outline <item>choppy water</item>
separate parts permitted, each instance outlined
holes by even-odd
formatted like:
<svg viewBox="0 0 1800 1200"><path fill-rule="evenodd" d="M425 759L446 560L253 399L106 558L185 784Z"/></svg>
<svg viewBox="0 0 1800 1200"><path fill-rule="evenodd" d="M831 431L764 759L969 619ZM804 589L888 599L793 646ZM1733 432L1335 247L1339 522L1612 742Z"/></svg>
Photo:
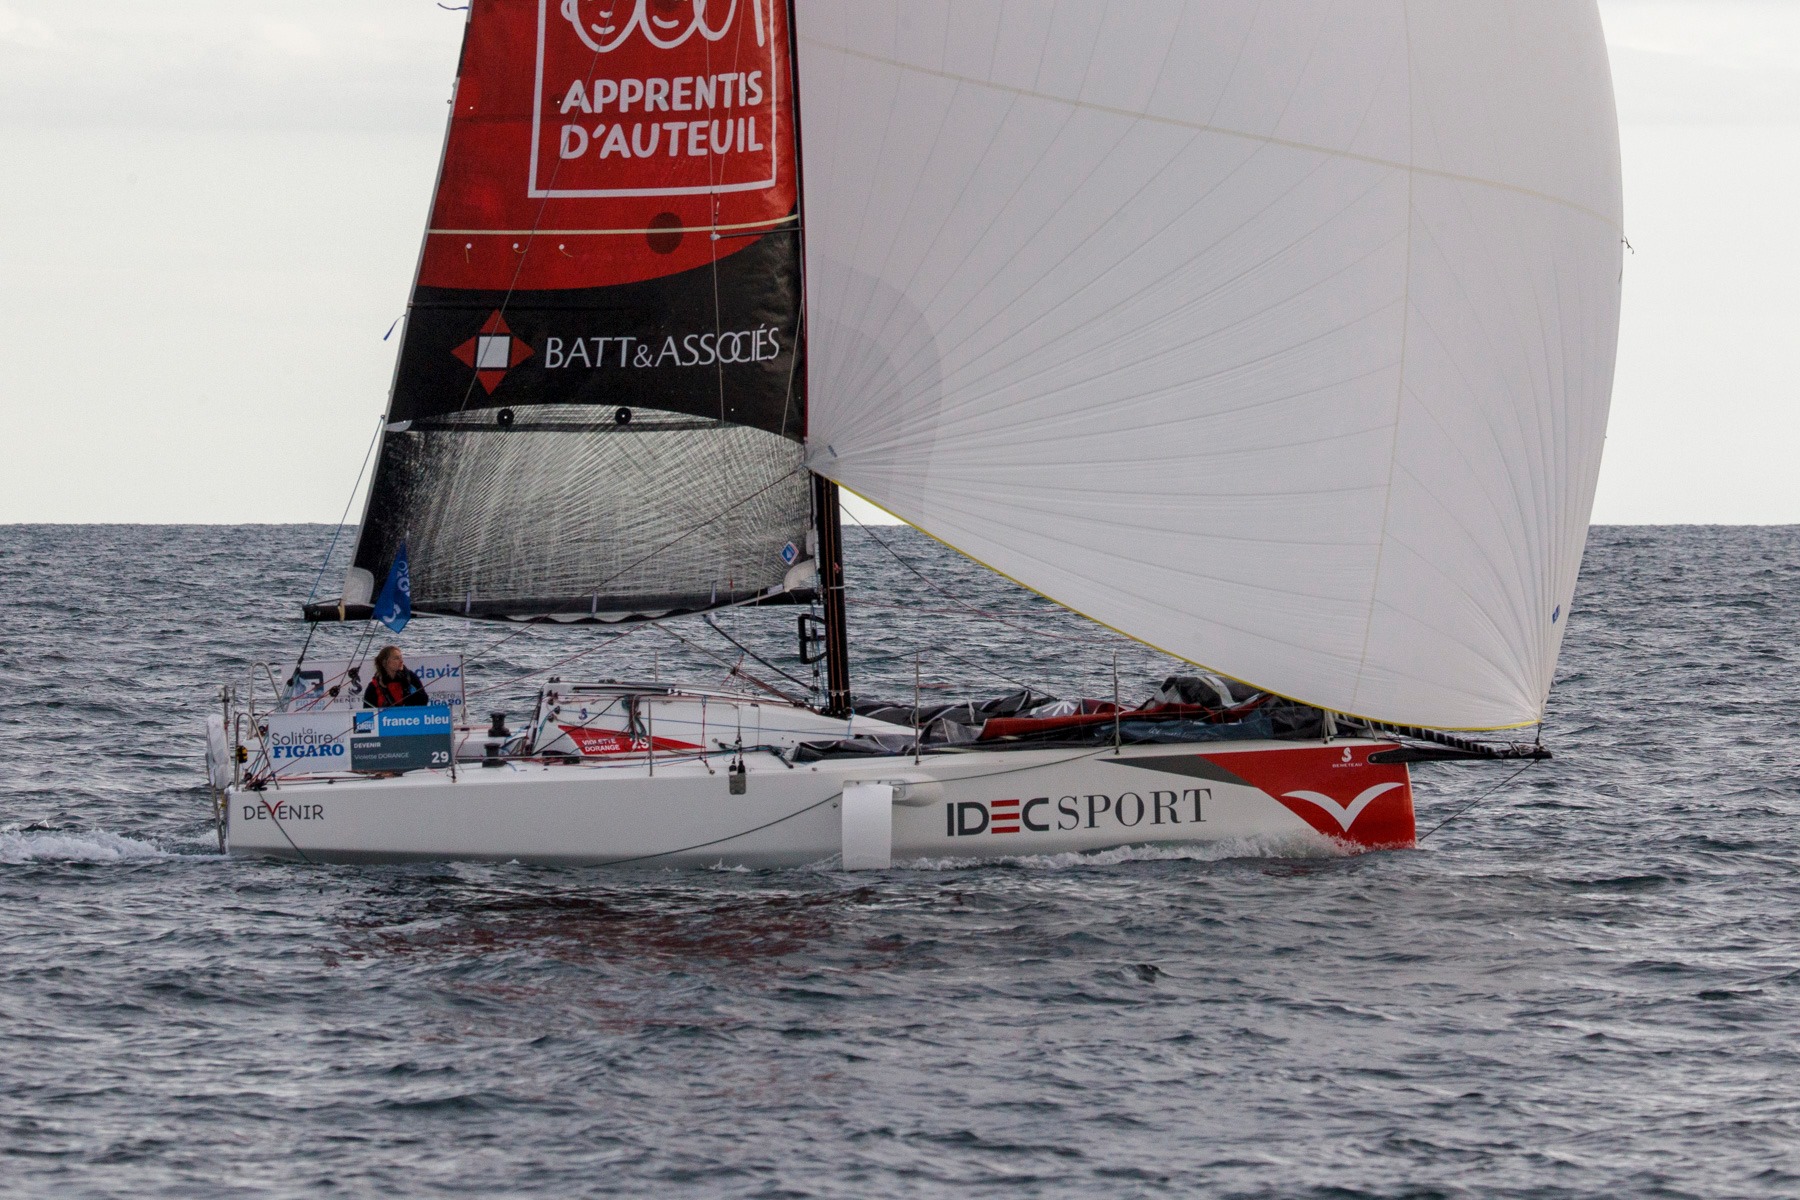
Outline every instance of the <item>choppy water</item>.
<svg viewBox="0 0 1800 1200"><path fill-rule="evenodd" d="M1597 530L1546 738L1560 754L1432 839L1424 852L1299 861L1232 852L890 872L613 873L497 867L331 868L220 860L205 822L199 726L219 683L300 635L293 614L329 533L315 528L0 528L0 1192L50 1196L310 1195L1555 1197L1800 1195L1800 684L1800 529ZM1109 696L1116 645L898 530L882 533L936 585L1006 617L976 621L853 530L859 670L870 691L908 697L918 646L927 676L988 693L1018 682ZM714 662L651 630L563 668L571 674L721 676ZM498 682L598 645L592 634L558 630L514 637L472 670ZM1424 827L1505 778L1490 767L1418 770ZM728 628L778 665L791 665L791 615L740 614ZM407 646L490 647L506 631L450 623L408 631ZM1125 647L1125 692L1140 693L1158 665ZM684 625L682 632L735 662L724 642Z"/></svg>

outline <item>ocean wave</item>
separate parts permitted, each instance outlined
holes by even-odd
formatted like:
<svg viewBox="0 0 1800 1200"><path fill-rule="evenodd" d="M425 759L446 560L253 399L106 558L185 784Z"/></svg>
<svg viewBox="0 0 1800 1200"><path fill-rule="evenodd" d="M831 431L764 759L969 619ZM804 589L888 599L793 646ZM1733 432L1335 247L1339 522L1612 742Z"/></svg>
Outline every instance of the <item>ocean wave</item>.
<svg viewBox="0 0 1800 1200"><path fill-rule="evenodd" d="M99 830L45 831L15 828L0 829L0 865L17 865L52 862L90 863L142 862L174 857L153 843Z"/></svg>

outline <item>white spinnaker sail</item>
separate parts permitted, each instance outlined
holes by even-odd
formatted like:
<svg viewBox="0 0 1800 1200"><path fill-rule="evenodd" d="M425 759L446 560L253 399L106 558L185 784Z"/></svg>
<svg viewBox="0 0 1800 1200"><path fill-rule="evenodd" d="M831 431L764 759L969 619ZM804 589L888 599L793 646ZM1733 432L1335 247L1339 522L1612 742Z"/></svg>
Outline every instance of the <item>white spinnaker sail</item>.
<svg viewBox="0 0 1800 1200"><path fill-rule="evenodd" d="M799 0L811 368L810 466L972 557L1095 620L1194 662L1339 712L1442 728L1501 728L1540 719L1577 582L1610 403L1622 270L1620 160L1609 66L1594 0Z"/></svg>

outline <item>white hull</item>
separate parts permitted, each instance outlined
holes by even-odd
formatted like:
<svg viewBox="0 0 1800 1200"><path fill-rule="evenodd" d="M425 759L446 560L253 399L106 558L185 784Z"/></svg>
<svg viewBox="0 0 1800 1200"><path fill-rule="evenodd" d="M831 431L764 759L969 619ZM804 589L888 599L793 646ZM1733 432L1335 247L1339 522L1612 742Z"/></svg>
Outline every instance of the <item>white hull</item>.
<svg viewBox="0 0 1800 1200"><path fill-rule="evenodd" d="M287 780L257 792L231 787L221 793L223 839L231 854L322 862L515 861L529 864L782 867L835 862L871 868L923 859L986 859L1096 851L1135 845L1181 846L1254 839L1297 844L1327 838L1361 849L1411 846L1415 832L1407 768L1366 761L1392 744L1340 739L1329 742L1263 742L1146 746L1096 750L985 750L923 757L835 759L792 767L773 753L745 753L743 794L731 792L731 754L574 765L529 762L382 778Z"/></svg>

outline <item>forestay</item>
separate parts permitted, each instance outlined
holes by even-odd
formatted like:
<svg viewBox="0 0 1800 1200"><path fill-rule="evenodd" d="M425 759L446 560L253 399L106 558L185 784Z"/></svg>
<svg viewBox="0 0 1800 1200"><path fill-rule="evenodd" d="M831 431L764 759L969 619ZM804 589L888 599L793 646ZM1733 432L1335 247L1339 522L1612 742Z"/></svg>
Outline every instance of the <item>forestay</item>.
<svg viewBox="0 0 1800 1200"><path fill-rule="evenodd" d="M649 4L647 0L475 0L469 15L444 158L409 314L385 434L347 598L384 579L402 540L408 545L415 611L489 617L616 620L709 608L810 589L802 564L811 524L811 480L803 467L804 393L793 85L787 0Z"/></svg>
<svg viewBox="0 0 1800 1200"><path fill-rule="evenodd" d="M799 0L813 403L808 465L992 567L1094 619L1192 661L1336 711L1441 728L1505 728L1539 719L1569 616L1601 454L1617 338L1622 226L1617 125L1600 20L1592 0L1088 0Z"/></svg>

